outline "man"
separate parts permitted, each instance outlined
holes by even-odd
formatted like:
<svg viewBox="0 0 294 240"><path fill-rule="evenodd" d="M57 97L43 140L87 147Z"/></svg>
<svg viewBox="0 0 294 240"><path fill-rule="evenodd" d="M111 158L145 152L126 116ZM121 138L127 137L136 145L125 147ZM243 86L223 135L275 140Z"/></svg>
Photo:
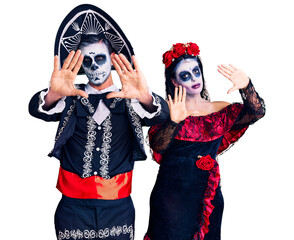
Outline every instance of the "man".
<svg viewBox="0 0 294 240"><path fill-rule="evenodd" d="M134 239L134 208L130 195L131 191L132 171L135 160L142 160L146 159L142 129L142 125L150 126L164 121L169 117L168 108L164 100L148 90L145 78L134 55L128 59L122 54L113 53L113 48L117 52L116 48L117 39L113 42L109 41L109 32L104 30L102 35L97 34L102 20L98 18L102 10L90 5L81 5L73 10L74 14L73 21L69 21L78 32L80 41L76 43L78 50L70 52L63 62L60 50L54 60L54 68L50 82L50 88L35 94L30 103L29 107L31 115L46 121L59 121L59 125L54 148L49 155L60 159L60 169L57 186L63 195L55 213L55 224L57 239ZM86 85L74 85L77 74L82 70L84 71L90 82ZM121 91L114 85L111 72L112 65L119 75L122 86ZM70 38L60 36L68 41L76 38L77 34ZM118 29L113 22L107 22L112 28ZM130 45L126 39L122 39L125 44ZM81 14L86 14L81 20ZM62 33L68 30L63 28ZM86 26L89 31L85 32ZM134 64L135 70L130 62ZM61 68L58 66L63 63ZM61 24L67 26L70 24ZM93 20L95 16L97 20Z"/></svg>

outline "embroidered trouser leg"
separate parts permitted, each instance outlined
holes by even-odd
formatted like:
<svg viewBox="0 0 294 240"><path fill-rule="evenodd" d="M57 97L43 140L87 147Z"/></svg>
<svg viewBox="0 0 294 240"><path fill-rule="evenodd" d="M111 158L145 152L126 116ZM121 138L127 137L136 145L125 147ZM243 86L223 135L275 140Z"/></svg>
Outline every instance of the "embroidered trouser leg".
<svg viewBox="0 0 294 240"><path fill-rule="evenodd" d="M63 196L57 208L55 215L55 226L57 238L58 240L65 239L95 239L118 240L134 240L134 223L135 213L133 203L130 197L114 200L86 199L76 199Z"/></svg>

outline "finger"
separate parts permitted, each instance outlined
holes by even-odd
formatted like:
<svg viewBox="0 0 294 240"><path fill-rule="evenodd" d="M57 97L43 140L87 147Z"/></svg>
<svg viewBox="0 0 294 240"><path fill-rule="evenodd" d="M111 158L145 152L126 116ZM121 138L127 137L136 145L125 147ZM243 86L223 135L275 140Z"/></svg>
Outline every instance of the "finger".
<svg viewBox="0 0 294 240"><path fill-rule="evenodd" d="M173 101L170 95L168 95L168 98L169 106L172 106L173 105Z"/></svg>
<svg viewBox="0 0 294 240"><path fill-rule="evenodd" d="M125 93L124 95L123 91L118 91L120 92L113 92L109 93L106 97L107 99L119 97L117 98L125 98Z"/></svg>
<svg viewBox="0 0 294 240"><path fill-rule="evenodd" d="M78 61L81 54L81 52L79 49L75 54L69 65L68 69L71 70L74 68Z"/></svg>
<svg viewBox="0 0 294 240"><path fill-rule="evenodd" d="M67 58L66 58L62 67L62 69L67 69L75 53L75 51L71 51Z"/></svg>
<svg viewBox="0 0 294 240"><path fill-rule="evenodd" d="M183 88L180 84L179 89L179 94L178 98L179 102L182 102L182 90Z"/></svg>
<svg viewBox="0 0 294 240"><path fill-rule="evenodd" d="M195 110L196 111L192 111L188 112L188 114L189 116L194 115L198 115L199 113L199 111Z"/></svg>
<svg viewBox="0 0 294 240"><path fill-rule="evenodd" d="M175 104L178 100L178 87L175 87L174 100Z"/></svg>
<svg viewBox="0 0 294 240"><path fill-rule="evenodd" d="M88 98L88 94L84 91L76 89L74 92L75 97L77 95L78 95L85 98Z"/></svg>
<svg viewBox="0 0 294 240"><path fill-rule="evenodd" d="M84 57L81 53L76 64L73 70L73 73L78 74L79 71L82 65L82 64Z"/></svg>
<svg viewBox="0 0 294 240"><path fill-rule="evenodd" d="M55 72L59 71L59 57L56 55L54 58L54 67L53 71Z"/></svg>
<svg viewBox="0 0 294 240"><path fill-rule="evenodd" d="M226 92L228 93L226 94L229 94L238 89L236 86L234 86Z"/></svg>
<svg viewBox="0 0 294 240"><path fill-rule="evenodd" d="M229 75L233 74L232 73L232 72L223 67L219 65L218 64L218 69L219 69Z"/></svg>
<svg viewBox="0 0 294 240"><path fill-rule="evenodd" d="M236 71L239 70L237 67L231 64L228 65Z"/></svg>
<svg viewBox="0 0 294 240"><path fill-rule="evenodd" d="M170 110L171 107L169 97L169 96L168 94L168 99L166 101Z"/></svg>
<svg viewBox="0 0 294 240"><path fill-rule="evenodd" d="M123 54L119 54L119 56L123 63L125 65L129 72L132 72L133 71L133 67L132 66L128 60Z"/></svg>
<svg viewBox="0 0 294 240"><path fill-rule="evenodd" d="M183 95L182 102L185 102L186 100L186 89L187 88L183 87Z"/></svg>
<svg viewBox="0 0 294 240"><path fill-rule="evenodd" d="M230 78L231 76L225 72L220 69L218 69L218 72L222 74L222 75L230 80L232 80Z"/></svg>
<svg viewBox="0 0 294 240"><path fill-rule="evenodd" d="M117 62L114 57L113 55L112 59L112 63L118 74L120 77L123 73L122 72L122 70Z"/></svg>
<svg viewBox="0 0 294 240"><path fill-rule="evenodd" d="M136 57L135 56L134 54L132 57L132 58L135 69L137 72L140 71L140 68Z"/></svg>
<svg viewBox="0 0 294 240"><path fill-rule="evenodd" d="M221 64L222 67L231 72L235 71L234 70L233 68L227 65L223 64Z"/></svg>
<svg viewBox="0 0 294 240"><path fill-rule="evenodd" d="M114 58L117 62L119 66L123 72L127 72L127 68L126 67L120 58L116 53L114 56Z"/></svg>

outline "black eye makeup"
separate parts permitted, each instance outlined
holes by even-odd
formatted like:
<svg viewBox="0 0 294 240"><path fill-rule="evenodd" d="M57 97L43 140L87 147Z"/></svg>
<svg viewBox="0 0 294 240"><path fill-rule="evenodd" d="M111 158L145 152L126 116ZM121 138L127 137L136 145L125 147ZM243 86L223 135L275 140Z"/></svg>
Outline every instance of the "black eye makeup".
<svg viewBox="0 0 294 240"><path fill-rule="evenodd" d="M201 76L200 75L200 70L198 66L196 66L193 70L193 74L197 77Z"/></svg>
<svg viewBox="0 0 294 240"><path fill-rule="evenodd" d="M85 56L83 60L83 66L89 68L92 64L92 59L90 57L86 56Z"/></svg>
<svg viewBox="0 0 294 240"><path fill-rule="evenodd" d="M179 73L179 77L182 81L186 81L190 80L191 76L191 74L190 73L186 71L183 71Z"/></svg>
<svg viewBox="0 0 294 240"><path fill-rule="evenodd" d="M104 54L99 54L95 56L94 59L97 64L100 65L104 64L106 61L106 55Z"/></svg>

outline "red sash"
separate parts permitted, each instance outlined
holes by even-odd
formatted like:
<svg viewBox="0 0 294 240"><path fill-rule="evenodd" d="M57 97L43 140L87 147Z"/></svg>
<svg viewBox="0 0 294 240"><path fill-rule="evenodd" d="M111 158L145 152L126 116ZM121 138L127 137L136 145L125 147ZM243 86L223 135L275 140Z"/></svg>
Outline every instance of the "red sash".
<svg viewBox="0 0 294 240"><path fill-rule="evenodd" d="M60 167L57 185L57 189L63 194L68 197L74 198L85 199L98 199L111 200L123 198L128 197L131 193L132 175L132 171L125 173L116 175L110 179L105 179L99 176L93 176L85 178L82 178L75 174L65 170Z"/></svg>

